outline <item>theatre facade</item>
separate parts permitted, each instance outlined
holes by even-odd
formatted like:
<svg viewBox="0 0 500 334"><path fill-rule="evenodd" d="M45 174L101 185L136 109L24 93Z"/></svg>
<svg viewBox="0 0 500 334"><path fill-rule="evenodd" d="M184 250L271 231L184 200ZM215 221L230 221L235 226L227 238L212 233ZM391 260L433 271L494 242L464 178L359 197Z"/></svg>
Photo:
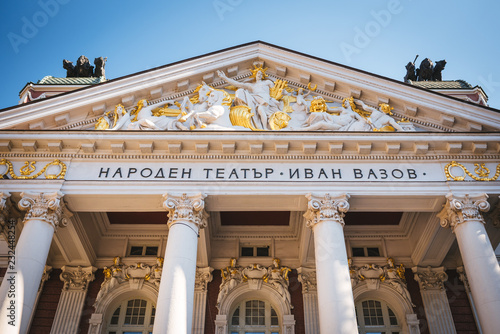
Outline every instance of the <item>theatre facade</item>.
<svg viewBox="0 0 500 334"><path fill-rule="evenodd" d="M23 87L20 104L0 111L0 253L0 305L0 333L102 334L259 333L273 334L390 333L497 333L500 326L500 269L496 252L500 239L500 110L488 107L485 92L462 81L397 81L266 43L253 42L107 81L102 60L93 71L85 56L75 65L65 63L67 78L49 76Z"/></svg>

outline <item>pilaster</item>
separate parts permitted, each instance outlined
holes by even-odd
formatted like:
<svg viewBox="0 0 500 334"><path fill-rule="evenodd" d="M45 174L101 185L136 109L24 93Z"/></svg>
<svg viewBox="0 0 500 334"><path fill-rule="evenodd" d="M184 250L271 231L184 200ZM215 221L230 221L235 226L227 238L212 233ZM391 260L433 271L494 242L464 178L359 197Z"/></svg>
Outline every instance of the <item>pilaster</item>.
<svg viewBox="0 0 500 334"><path fill-rule="evenodd" d="M195 283L194 298L193 323L192 334L203 334L205 330L206 300L207 300L207 289L208 283L212 281L213 277L212 272L214 268L208 267L203 268L197 268L196 271Z"/></svg>
<svg viewBox="0 0 500 334"><path fill-rule="evenodd" d="M429 328L431 334L455 334L456 332L444 285L448 278L446 273L444 267L434 268L429 267L425 268L419 267L411 268L414 273L415 280L419 283L420 290L424 306Z"/></svg>
<svg viewBox="0 0 500 334"><path fill-rule="evenodd" d="M97 268L93 267L75 267L63 266L60 278L64 283L63 289L61 294L51 330L51 334L65 333L70 334L78 332L78 327L86 296L89 283L94 280L94 273Z"/></svg>
<svg viewBox="0 0 500 334"><path fill-rule="evenodd" d="M319 333L318 303L316 273L315 269L301 267L297 269L299 282L301 282L302 286L303 303L304 311L305 334L312 334Z"/></svg>

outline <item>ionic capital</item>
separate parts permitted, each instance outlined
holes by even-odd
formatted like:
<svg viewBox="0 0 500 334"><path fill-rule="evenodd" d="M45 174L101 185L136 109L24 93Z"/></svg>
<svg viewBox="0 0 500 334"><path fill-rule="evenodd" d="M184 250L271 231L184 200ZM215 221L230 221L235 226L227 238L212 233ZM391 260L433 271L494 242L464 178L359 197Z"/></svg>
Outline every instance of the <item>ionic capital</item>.
<svg viewBox="0 0 500 334"><path fill-rule="evenodd" d="M67 291L69 290L78 291L82 291L87 289L90 282L95 279L94 273L97 268L91 266L87 267L83 267L79 266L78 267L62 266L62 272L60 275L60 280L64 282L63 290Z"/></svg>
<svg viewBox="0 0 500 334"><path fill-rule="evenodd" d="M168 212L168 226L169 228L174 224L180 221L186 222L194 224L200 228L204 228L207 223L206 221L207 215L204 209L204 199L206 195L201 193L189 196L185 193L179 196L180 195L166 194L163 195L164 201L163 206Z"/></svg>
<svg viewBox="0 0 500 334"><path fill-rule="evenodd" d="M341 194L334 196L332 196L328 193L323 196L314 195L310 193L305 196L308 200L308 209L304 215L307 221L306 222L307 226L312 228L318 223L325 221L335 221L343 226L344 222L343 218L345 214L349 209L349 202L348 204L349 194Z"/></svg>
<svg viewBox="0 0 500 334"><path fill-rule="evenodd" d="M298 276L298 280L302 285L302 292L303 294L317 291L317 281L316 270L311 268L299 267L298 269L297 267Z"/></svg>
<svg viewBox="0 0 500 334"><path fill-rule="evenodd" d="M448 281L448 276L445 271L445 267L438 267L434 268L430 267L425 268L421 267L413 267L412 270L414 272L414 276L415 280L419 283L420 290L444 290L444 282Z"/></svg>
<svg viewBox="0 0 500 334"><path fill-rule="evenodd" d="M208 283L212 281L213 277L212 272L214 269L210 267L207 267L203 268L197 268L196 270L195 283L195 291L206 291Z"/></svg>
<svg viewBox="0 0 500 334"><path fill-rule="evenodd" d="M24 222L25 222L31 219L35 219L44 221L52 225L55 231L60 226L67 226L69 210L66 208L62 199L63 194L59 192L49 193L39 193L23 192L21 195L21 199L18 204L19 208L27 212L24 218Z"/></svg>
<svg viewBox="0 0 500 334"><path fill-rule="evenodd" d="M490 205L487 201L488 196L485 194L467 195L455 195L450 193L446 196L447 202L441 212L437 215L441 221L440 223L442 227L450 227L454 230L457 225L469 221L478 221L484 224L484 219L480 211L486 212L490 209Z"/></svg>

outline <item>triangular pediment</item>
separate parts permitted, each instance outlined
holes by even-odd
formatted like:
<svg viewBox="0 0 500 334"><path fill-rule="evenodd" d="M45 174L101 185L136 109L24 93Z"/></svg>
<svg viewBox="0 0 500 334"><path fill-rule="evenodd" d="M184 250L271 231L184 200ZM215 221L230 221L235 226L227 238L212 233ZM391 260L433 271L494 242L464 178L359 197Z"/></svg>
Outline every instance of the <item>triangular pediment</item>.
<svg viewBox="0 0 500 334"><path fill-rule="evenodd" d="M498 110L464 101L425 89L261 42L254 42L108 81L52 97L5 109L0 112L0 129L63 130L91 130L95 129L196 131L200 130L283 131L404 131L447 132L488 132L500 130L500 119ZM266 77L257 83L257 68L265 69ZM213 101L202 101L211 91L214 92ZM119 124L122 116L129 118ZM219 71L223 72L227 79L219 75Z"/></svg>

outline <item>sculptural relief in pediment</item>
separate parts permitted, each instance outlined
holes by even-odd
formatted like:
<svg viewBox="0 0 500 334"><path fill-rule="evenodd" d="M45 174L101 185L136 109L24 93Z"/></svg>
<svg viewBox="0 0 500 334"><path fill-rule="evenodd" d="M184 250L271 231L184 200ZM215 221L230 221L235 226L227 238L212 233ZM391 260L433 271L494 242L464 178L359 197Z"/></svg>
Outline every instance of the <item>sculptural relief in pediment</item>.
<svg viewBox="0 0 500 334"><path fill-rule="evenodd" d="M222 82L221 88L215 88L202 81L194 91L193 95L175 99L149 102L142 98L135 107L129 110L119 103L113 110L107 112L95 123L95 129L100 130L243 130L263 131L267 130L304 131L415 131L413 124L404 120L397 121L392 117L391 108L388 104L380 104L377 109L353 97L344 98L342 102L334 102L316 92L317 85L308 84L307 87L294 87L284 80L278 79L274 81L267 78L266 68L255 65L248 81L238 81L230 78L222 71L216 71Z"/></svg>

